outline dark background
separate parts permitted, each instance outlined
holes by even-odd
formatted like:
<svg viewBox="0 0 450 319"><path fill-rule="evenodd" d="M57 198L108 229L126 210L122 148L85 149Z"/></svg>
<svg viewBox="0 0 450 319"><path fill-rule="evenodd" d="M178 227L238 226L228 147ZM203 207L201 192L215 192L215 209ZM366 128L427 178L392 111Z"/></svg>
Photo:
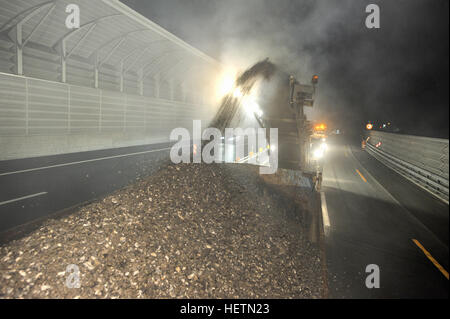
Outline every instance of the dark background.
<svg viewBox="0 0 450 319"><path fill-rule="evenodd" d="M368 120L378 124L390 122L403 133L426 136L448 138L449 90L449 0L387 0L383 1L347 0L296 0L123 0L126 4L187 42L222 62L243 70L258 60L267 57L280 65L287 71L306 81L316 72L320 77L318 101L310 115L313 119L326 121L330 127L359 131ZM381 13L381 29L369 29L365 28L366 6L371 3L379 4Z"/></svg>

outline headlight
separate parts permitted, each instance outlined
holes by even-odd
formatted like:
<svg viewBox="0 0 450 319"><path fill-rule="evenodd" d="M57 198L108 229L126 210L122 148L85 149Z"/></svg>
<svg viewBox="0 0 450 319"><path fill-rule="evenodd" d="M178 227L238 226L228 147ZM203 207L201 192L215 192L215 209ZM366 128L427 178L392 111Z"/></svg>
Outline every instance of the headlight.
<svg viewBox="0 0 450 319"><path fill-rule="evenodd" d="M319 149L315 149L313 152L313 157L314 159L318 159L322 158L324 154L324 150L321 148L317 148Z"/></svg>
<svg viewBox="0 0 450 319"><path fill-rule="evenodd" d="M320 148L323 150L327 150L328 147L326 143L324 141L322 144L321 142Z"/></svg>

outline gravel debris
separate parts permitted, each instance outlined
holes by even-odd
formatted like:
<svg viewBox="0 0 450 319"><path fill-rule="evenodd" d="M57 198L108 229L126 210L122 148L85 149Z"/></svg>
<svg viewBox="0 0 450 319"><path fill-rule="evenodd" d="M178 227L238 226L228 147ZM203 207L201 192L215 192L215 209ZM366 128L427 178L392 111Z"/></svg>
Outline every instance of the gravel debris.
<svg viewBox="0 0 450 319"><path fill-rule="evenodd" d="M323 282L319 248L308 241L303 221L304 207L301 192L283 191L280 187L267 184L259 174L257 166L241 164L170 164L153 175L83 207L73 214L57 219L49 219L40 227L26 236L0 246L0 298L322 298ZM68 288L76 273L68 265L77 265L79 272L79 288Z"/></svg>

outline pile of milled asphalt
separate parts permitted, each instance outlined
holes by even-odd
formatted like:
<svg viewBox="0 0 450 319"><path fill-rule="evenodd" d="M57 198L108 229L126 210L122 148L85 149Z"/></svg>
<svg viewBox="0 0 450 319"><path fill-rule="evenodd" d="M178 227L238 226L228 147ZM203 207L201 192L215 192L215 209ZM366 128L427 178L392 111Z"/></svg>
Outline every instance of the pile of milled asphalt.
<svg viewBox="0 0 450 319"><path fill-rule="evenodd" d="M262 182L256 166L237 164L182 164L167 166L152 176L81 208L70 216L48 220L38 229L24 237L0 246L0 298L321 298L323 284L319 249L307 241L302 221L302 204ZM68 288L66 267L73 264L79 268L80 288ZM69 281L73 283L73 273Z"/></svg>

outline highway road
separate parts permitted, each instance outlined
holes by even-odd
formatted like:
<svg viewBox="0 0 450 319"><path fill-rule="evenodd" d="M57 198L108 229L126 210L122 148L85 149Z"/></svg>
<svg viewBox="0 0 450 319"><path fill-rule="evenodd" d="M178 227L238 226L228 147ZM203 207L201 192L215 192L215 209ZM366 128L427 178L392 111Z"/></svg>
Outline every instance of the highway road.
<svg viewBox="0 0 450 319"><path fill-rule="evenodd" d="M323 187L321 191L329 290L329 298L448 298L448 279L444 276L449 267L448 232L449 218L447 205L386 167L359 148L350 144L342 137L335 137L330 139L325 161ZM157 170L168 158L169 144L150 145L50 156L0 162L0 233L14 227L100 197L128 184ZM365 282L368 275L365 271L368 264L378 265L380 269L380 288L367 289Z"/></svg>
<svg viewBox="0 0 450 319"><path fill-rule="evenodd" d="M55 213L69 212L71 208L100 197L127 185L140 178L151 175L155 171L169 159L170 143L156 144L65 154L12 160L0 161L0 240L7 240L19 230L26 233L30 230L26 224L49 216ZM248 154L246 149L241 163L249 160ZM21 226L17 230L16 226Z"/></svg>
<svg viewBox="0 0 450 319"><path fill-rule="evenodd" d="M447 205L386 167L356 146L351 145L342 137L337 136L330 139L325 161L323 186L321 191L328 275L329 297L334 298L448 298L448 243L449 217ZM380 288L366 288L366 265L376 264L380 271Z"/></svg>
<svg viewBox="0 0 450 319"><path fill-rule="evenodd" d="M157 170L162 163L169 158L169 143L157 144L84 152L49 156L7 161L0 161L0 232L4 232L18 225L22 225L32 221L100 197L128 184Z"/></svg>

